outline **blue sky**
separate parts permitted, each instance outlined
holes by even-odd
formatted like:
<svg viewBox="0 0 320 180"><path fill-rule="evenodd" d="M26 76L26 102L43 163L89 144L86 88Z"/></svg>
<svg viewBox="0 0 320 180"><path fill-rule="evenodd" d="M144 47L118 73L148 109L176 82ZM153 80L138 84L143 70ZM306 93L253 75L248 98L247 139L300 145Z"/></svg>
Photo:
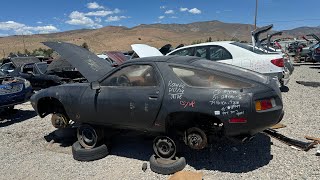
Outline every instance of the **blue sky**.
<svg viewBox="0 0 320 180"><path fill-rule="evenodd" d="M188 23L198 21L204 21L217 20L225 22L253 24L254 18L255 0L3 0L0 7L0 36L4 36L18 34L32 34L58 32L62 31L86 28L99 28L107 25L132 27L141 24L166 23ZM273 23L276 30L290 29L301 26L320 26L320 21L319 10L320 4L320 0L295 1L297 0L259 0L258 16L257 25L260 26Z"/></svg>

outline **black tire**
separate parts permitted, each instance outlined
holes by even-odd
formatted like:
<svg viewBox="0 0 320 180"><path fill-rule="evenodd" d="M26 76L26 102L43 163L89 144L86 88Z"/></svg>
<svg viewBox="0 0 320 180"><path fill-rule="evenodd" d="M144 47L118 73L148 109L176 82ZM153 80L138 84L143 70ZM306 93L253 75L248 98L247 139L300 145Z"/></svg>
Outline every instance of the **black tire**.
<svg viewBox="0 0 320 180"><path fill-rule="evenodd" d="M154 155L153 154L150 158L149 163L150 161L150 168L153 172L164 175L173 174L184 169L186 165L186 161L184 157L179 157L181 158L175 157L174 160L170 160L166 159L158 158Z"/></svg>
<svg viewBox="0 0 320 180"><path fill-rule="evenodd" d="M104 144L101 145L92 149L86 149L82 147L78 141L72 145L72 151L73 157L75 160L82 161L92 161L101 159L107 156L109 153L108 147Z"/></svg>

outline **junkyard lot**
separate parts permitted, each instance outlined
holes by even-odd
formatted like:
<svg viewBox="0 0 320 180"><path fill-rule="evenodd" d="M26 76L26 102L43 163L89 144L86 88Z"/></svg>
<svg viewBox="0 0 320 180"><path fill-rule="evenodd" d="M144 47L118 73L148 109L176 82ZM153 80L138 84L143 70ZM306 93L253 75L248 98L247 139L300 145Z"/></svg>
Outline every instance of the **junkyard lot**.
<svg viewBox="0 0 320 180"><path fill-rule="evenodd" d="M152 139L144 136L132 136L132 133L123 134L113 140L111 154L103 159L91 162L80 162L73 160L70 147L59 147L57 143L48 148L49 143L43 138L55 130L50 123L50 115L44 119L37 117L30 104L26 103L15 107L21 110L13 117L0 121L0 179L117 179L168 179L168 176L159 175L150 171L142 172L141 167L143 162L147 162L152 153ZM197 170L204 173L204 179L320 179L320 158L315 156L316 148L307 152L299 151L288 146L263 134L259 134L253 141L243 145L233 143L229 141L223 141L200 152L185 150L185 155L188 165L184 170ZM282 122L288 126L278 131L294 139L304 140L305 135L320 137L320 112L319 105L320 101L319 88L308 87L297 84L295 80L312 81L319 81L320 77L319 69L311 69L307 66L296 67L288 85L289 91L283 93L285 115Z"/></svg>

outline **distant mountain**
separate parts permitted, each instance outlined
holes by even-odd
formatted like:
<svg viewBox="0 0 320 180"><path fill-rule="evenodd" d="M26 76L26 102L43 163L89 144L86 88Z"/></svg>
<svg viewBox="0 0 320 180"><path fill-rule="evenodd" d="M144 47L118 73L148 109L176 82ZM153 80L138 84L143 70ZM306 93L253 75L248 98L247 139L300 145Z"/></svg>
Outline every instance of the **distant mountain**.
<svg viewBox="0 0 320 180"><path fill-rule="evenodd" d="M316 27L300 27L289 30L284 30L283 32L286 34L296 37L298 37L309 34L315 34L320 37L320 26Z"/></svg>
<svg viewBox="0 0 320 180"><path fill-rule="evenodd" d="M186 24L144 24L131 28L119 26L109 26L98 29L82 29L49 34L18 36L12 36L0 38L0 54L8 54L11 52L24 52L24 45L30 51L37 48L48 48L40 43L46 41L64 41L80 45L85 42L88 44L91 51L98 53L105 51L118 50L129 50L131 49L130 45L135 43L146 44L160 48L162 46L169 43L175 46L182 44L191 44L192 42L201 40L203 42L210 37L213 41L237 39L243 41L251 42L251 32L254 28L253 25L248 24L228 23L217 21L207 21L205 22L197 22ZM294 37L304 35L310 33L320 33L320 27L302 27L284 31L283 37Z"/></svg>

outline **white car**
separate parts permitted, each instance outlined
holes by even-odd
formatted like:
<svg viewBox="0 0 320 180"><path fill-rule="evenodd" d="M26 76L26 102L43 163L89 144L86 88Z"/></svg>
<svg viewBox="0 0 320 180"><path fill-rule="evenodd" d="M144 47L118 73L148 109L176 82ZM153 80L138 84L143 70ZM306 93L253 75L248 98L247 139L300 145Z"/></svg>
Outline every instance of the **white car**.
<svg viewBox="0 0 320 180"><path fill-rule="evenodd" d="M223 63L230 64L261 73L269 76L273 78L277 78L282 86L288 83L290 75L289 76L289 71L284 68L284 61L283 57L279 54L269 54L265 52L258 49L253 50L252 46L247 45L242 43L229 41L222 41L220 42L211 42L193 45L183 47L175 50L167 54L168 55L194 56L205 58L209 60L216 61Z"/></svg>

